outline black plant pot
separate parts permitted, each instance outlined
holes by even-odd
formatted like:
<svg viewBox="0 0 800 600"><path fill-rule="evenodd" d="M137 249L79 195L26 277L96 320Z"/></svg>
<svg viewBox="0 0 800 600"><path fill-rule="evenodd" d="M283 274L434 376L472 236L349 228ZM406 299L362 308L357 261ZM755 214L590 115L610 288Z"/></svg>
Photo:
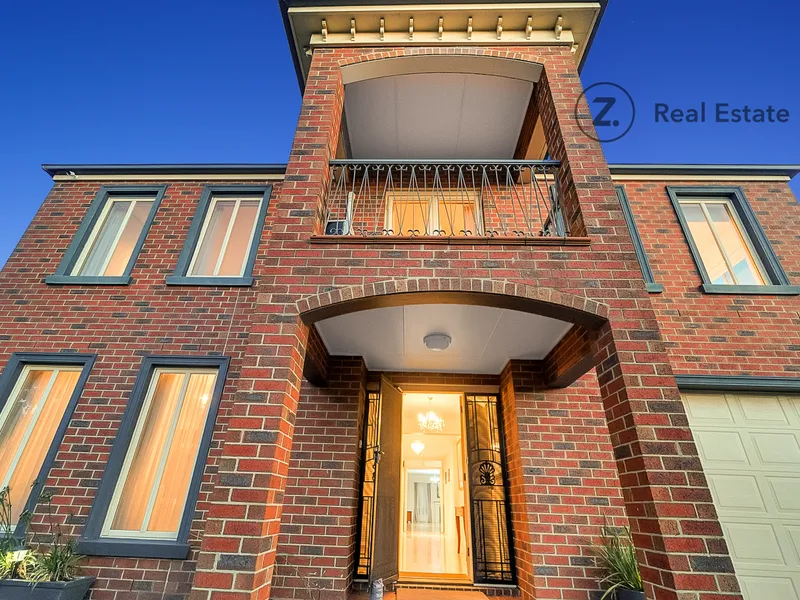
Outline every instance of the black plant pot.
<svg viewBox="0 0 800 600"><path fill-rule="evenodd" d="M646 600L645 595L643 591L638 591L627 589L617 588L615 596L617 600Z"/></svg>
<svg viewBox="0 0 800 600"><path fill-rule="evenodd" d="M27 581L14 579L0 580L0 599L5 600L83 600L95 579L92 575L78 578L68 582L41 582L35 584Z"/></svg>

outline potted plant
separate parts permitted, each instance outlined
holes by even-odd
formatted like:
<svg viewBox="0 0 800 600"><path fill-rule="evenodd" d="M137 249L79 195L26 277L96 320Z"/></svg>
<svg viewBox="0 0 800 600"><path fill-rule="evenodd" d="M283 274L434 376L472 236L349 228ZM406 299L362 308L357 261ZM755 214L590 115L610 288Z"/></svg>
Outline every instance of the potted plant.
<svg viewBox="0 0 800 600"><path fill-rule="evenodd" d="M635 549L629 528L615 529L604 526L602 530L601 543L594 548L597 555L597 565L605 571L601 582L609 586L600 600L612 598L618 600L645 600L642 581L638 566Z"/></svg>
<svg viewBox="0 0 800 600"><path fill-rule="evenodd" d="M50 548L42 553L31 549L26 539L20 540L14 536L9 488L0 489L0 597L4 600L83 600L95 578L90 576L79 576L79 564L83 557L75 553L74 541L70 540L65 541L60 528L54 521L51 504L52 494L44 492L39 498L47 508L49 532L51 539ZM25 511L20 517L20 522L28 526L31 516Z"/></svg>

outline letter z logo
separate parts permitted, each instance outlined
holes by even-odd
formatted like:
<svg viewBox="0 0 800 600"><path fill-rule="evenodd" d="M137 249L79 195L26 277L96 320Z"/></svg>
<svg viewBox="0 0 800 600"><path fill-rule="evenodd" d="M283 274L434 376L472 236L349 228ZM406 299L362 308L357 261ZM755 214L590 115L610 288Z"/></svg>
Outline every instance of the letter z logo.
<svg viewBox="0 0 800 600"><path fill-rule="evenodd" d="M611 121L605 119L605 117L610 111L616 103L616 98L610 97L596 97L592 102L597 104L597 103L605 105L597 115L593 122L596 128L597 127L615 126L619 124L618 121L614 123Z"/></svg>
<svg viewBox="0 0 800 600"><path fill-rule="evenodd" d="M619 85L611 82L598 82L585 89L575 103L574 114L577 125L588 138L601 142L612 142L619 139L628 133L633 125L636 111L633 99L627 91Z"/></svg>

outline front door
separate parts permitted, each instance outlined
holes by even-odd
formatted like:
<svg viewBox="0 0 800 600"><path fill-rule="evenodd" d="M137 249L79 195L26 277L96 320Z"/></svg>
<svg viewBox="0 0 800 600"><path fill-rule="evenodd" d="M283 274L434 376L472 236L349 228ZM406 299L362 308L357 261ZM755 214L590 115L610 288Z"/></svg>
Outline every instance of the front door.
<svg viewBox="0 0 800 600"><path fill-rule="evenodd" d="M399 497L401 466L401 440L402 392L384 378L381 383L380 423L377 449L374 459L376 463L375 488L374 534L372 540L372 567L370 571L370 583L381 578L385 583L397 579L399 570L398 557L400 510Z"/></svg>

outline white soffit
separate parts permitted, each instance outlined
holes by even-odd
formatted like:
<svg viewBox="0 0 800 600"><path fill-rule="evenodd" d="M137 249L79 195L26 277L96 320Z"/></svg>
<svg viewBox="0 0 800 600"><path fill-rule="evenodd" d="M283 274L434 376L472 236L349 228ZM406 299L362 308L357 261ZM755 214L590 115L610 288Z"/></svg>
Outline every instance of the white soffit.
<svg viewBox="0 0 800 600"><path fill-rule="evenodd" d="M363 356L369 370L499 374L510 359L543 360L573 324L542 316L504 309L480 306L427 304L373 309L346 314L317 322L316 326L330 354L341 356ZM435 332L445 333L452 338L452 345L443 352L431 352L423 343L424 336Z"/></svg>
<svg viewBox="0 0 800 600"><path fill-rule="evenodd" d="M370 79L349 84L345 87L345 111L351 154L354 159L402 159L412 156L416 159L498 159L513 158L519 136L533 89L533 83L522 80L488 75L455 73L420 73Z"/></svg>

